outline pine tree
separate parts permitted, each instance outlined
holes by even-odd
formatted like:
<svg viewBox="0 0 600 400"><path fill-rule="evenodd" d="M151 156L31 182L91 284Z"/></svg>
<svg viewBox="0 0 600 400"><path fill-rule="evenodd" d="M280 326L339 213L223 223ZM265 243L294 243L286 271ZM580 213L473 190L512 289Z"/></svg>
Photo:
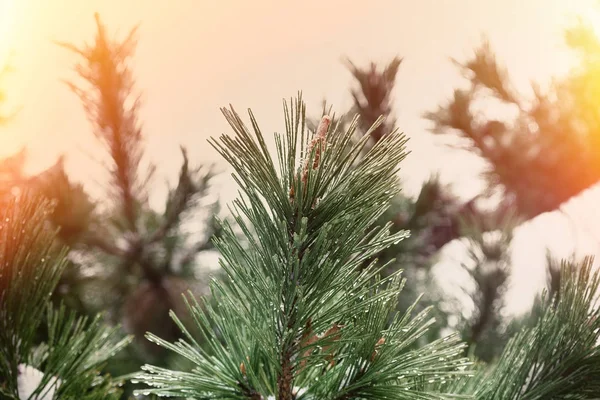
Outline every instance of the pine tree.
<svg viewBox="0 0 600 400"><path fill-rule="evenodd" d="M56 241L56 230L47 223L47 215L52 212L50 203L40 196L26 192L11 201L0 210L0 397L4 399L98 399L118 399L120 395L119 382L99 373L105 362L130 342L129 338L122 339L118 328L104 325L101 315L94 318L76 316L75 312L67 310L63 305L54 307L49 299L66 265L66 248ZM40 342L40 337L47 339Z"/></svg>
<svg viewBox="0 0 600 400"><path fill-rule="evenodd" d="M186 311L179 295L189 289L201 294L207 291L205 273L199 269L198 255L213 248L210 238L220 233L212 216L219 212L219 203L209 196L216 171L213 165L190 161L186 148L181 148L182 162L176 183L168 188L163 210L155 209L148 201L150 188L155 187L154 168L146 153L144 130L139 116L142 105L131 64L137 41L136 28L132 29L124 38L113 38L96 14L96 36L92 42L77 46L67 43L57 43L79 57L73 78L65 82L70 90L79 97L91 127L91 132L101 145L102 153L92 155L100 159L109 182L99 199L88 195L89 183L74 182L65 169L65 157L60 156L55 164L38 174L28 175L24 170L27 160L26 148L0 162L0 206L10 203L21 192L34 192L52 201L54 205L46 217L51 225L58 229L57 236L61 243L69 247L68 260L53 294L53 301L92 317L102 310L113 324L122 324L127 332L135 336L135 342L106 366L109 371L118 375L135 371L145 362L150 361L165 365L171 361L161 349L145 340L143 336L148 330L174 340L180 333L168 316L169 310ZM192 219L196 222L204 222L200 228L190 228L187 222Z"/></svg>

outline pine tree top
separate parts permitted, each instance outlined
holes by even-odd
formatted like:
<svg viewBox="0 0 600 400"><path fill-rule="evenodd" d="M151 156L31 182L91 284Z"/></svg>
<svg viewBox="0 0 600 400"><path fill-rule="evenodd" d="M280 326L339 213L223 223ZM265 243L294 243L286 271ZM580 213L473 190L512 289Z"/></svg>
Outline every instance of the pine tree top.
<svg viewBox="0 0 600 400"><path fill-rule="evenodd" d="M276 156L271 155L256 121L250 111L251 131L233 108L222 110L236 136L224 135L210 142L235 169L234 177L241 188L240 198L233 202L232 212L244 235L245 245L239 241L229 224L224 224L224 237L215 243L222 254L221 265L228 279L212 284L213 301L199 303L188 297L189 305L206 346L201 346L189 329L179 322L187 340L171 344L151 334L149 339L193 361L195 368L190 372L175 372L149 366L141 379L155 388L149 392L165 395L183 395L209 399L309 399L404 398L409 395L426 396L425 386L463 373L466 363L460 356L463 346L456 335L419 347L417 341L433 322L428 309L413 317L410 310L403 314L394 313L398 294L404 284L398 273L380 279L377 263L363 264L384 248L406 237L408 232L389 233L389 225L372 228L399 189L397 174L400 162L405 156L405 137L397 131L390 132L359 158L369 136L356 143L351 141L358 119L345 131L331 125L331 117L324 116L314 133L305 126L305 107L300 96L289 105L284 103L286 133L275 136ZM371 128L376 130L382 119Z"/></svg>

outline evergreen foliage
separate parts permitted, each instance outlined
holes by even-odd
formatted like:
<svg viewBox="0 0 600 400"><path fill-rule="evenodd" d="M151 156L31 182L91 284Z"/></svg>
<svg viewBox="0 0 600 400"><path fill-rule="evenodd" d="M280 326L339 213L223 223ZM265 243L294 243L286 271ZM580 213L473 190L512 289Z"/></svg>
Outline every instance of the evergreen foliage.
<svg viewBox="0 0 600 400"><path fill-rule="evenodd" d="M302 97L285 104L285 133L274 135L276 153L272 153L251 111L249 128L233 108L222 110L236 135L224 135L211 143L234 170L241 193L230 210L238 227L209 217L206 239L193 242L182 225L199 204L215 215L217 204L203 204L214 170L191 167L185 148L177 186L170 188L163 213L150 208L147 198L155 166L146 162L143 131L139 120L140 100L129 64L135 45L135 29L122 41L110 39L98 15L96 41L82 47L60 44L82 57L75 69L80 81L67 83L81 100L94 134L104 146L110 180L107 191L110 207L102 209L65 173L62 156L53 167L32 178L24 175L25 150L0 163L0 399L120 399L130 394L119 389L129 377L111 378L105 371L132 371L149 362L132 382L147 385L137 395L208 399L295 400L356 399L592 400L600 398L598 272L592 272L592 260L548 262L548 292L537 299L529 315L506 322L501 316L510 269L508 252L515 224L551 210L598 181L597 137L598 39L583 27L568 32L569 43L582 54L580 67L545 93L536 88L533 101L526 101L512 86L486 43L476 52L474 59L461 65L472 83L468 91L457 90L451 103L428 115L438 133L458 132L470 149L489 161L489 191L463 203L433 176L415 199L403 196L397 175L407 142L394 126L392 92L402 59L396 57L380 72L374 63L364 70L347 61L359 88L352 90L352 111L336 119L323 107L323 116L314 123L306 119ZM474 282L474 315L455 326L459 332L445 337L440 330L446 326L444 304L429 281L434 257L443 246L458 239L464 242L472 262L462 265ZM197 253L213 248L212 234L225 276L210 283L210 294L199 301L195 284ZM475 118L476 102L488 95L518 111L513 122ZM502 194L498 210L486 212L477 201L493 192ZM139 340L122 352L134 337L123 337L118 321ZM528 173L515 173L514 162ZM567 160L578 160L566 169Z"/></svg>
<svg viewBox="0 0 600 400"><path fill-rule="evenodd" d="M488 41L484 41L475 51L472 57L463 62L454 61L470 85L465 89L456 89L451 99L433 112L426 113L426 117L434 123L432 131L437 134L452 134L460 138L461 147L480 155L488 164L485 176L492 191L503 194L501 208L515 207L523 218L531 219L543 213L560 209L562 204L598 182L600 178L600 160L597 154L599 125L597 102L600 86L598 78L600 49L598 38L591 27L581 24L566 31L567 44L577 53L580 61L570 74L554 81L544 90L540 84L533 84L531 88L532 96L527 96L516 89L506 68L501 65ZM480 108L483 102L500 106L511 118L496 118Z"/></svg>
<svg viewBox="0 0 600 400"><path fill-rule="evenodd" d="M136 371L143 362L165 360L159 348L147 342L142 336L149 330L174 339L178 334L176 327L168 317L169 310L185 311L179 295L188 289L200 294L207 291L203 275L198 273L197 254L212 249L211 236L220 234L212 218L218 211L218 203L208 196L215 170L210 164L197 166L189 160L186 148L181 148L183 162L175 185L168 187L164 209L157 210L150 206L148 197L155 167L146 157L144 134L139 116L142 103L130 65L136 43L136 29L131 30L124 39L112 39L96 14L97 33L94 41L81 46L64 43L58 44L80 57L75 69L76 77L65 83L80 99L92 128L92 132L104 149L102 164L108 174L109 184L103 197L94 200L81 184L72 181L65 171L64 157L60 157L54 165L39 174L28 176L24 171L27 153L26 148L0 163L0 203L6 204L21 191L31 191L54 201L54 206L46 218L58 231L57 235L62 243L69 246L69 261L63 270L53 297L81 313L93 316L100 311L106 311L107 318L114 324L122 323L126 330L136 336L135 345L128 348L128 357L108 366L120 373ZM202 221L201 230L189 228L186 223L191 217Z"/></svg>
<svg viewBox="0 0 600 400"><path fill-rule="evenodd" d="M443 184L438 176L434 175L424 183L415 198L401 192L394 197L390 206L376 223L383 224L392 221L392 231L409 230L411 237L381 251L377 256L381 264L387 264L384 275L402 269L410 284L399 295L398 310L405 311L419 298L415 311L420 311L433 304L437 325L421 340L428 341L440 338L443 331L459 330L478 358L489 361L498 355L506 343L506 323L501 313L510 271L510 261L508 255L513 229L521 219L512 210L504 207L500 212L482 207L479 201L486 193L477 195L465 202L454 194L450 185ZM368 148L394 129L395 120L393 113L393 94L402 59L397 57L381 68L372 62L367 68L360 68L350 61L346 62L357 85L351 91L353 104L349 112L339 117L339 123L348 128L351 115L360 115L360 122L357 130L357 138L365 137L369 128L377 119L377 115L384 117L386 122L369 134ZM433 269L439 258L440 251L447 245L459 241L464 245L466 262L461 263L476 289L465 291L473 302L474 312L472 316L463 316L463 307L442 294ZM323 103L323 112L327 112L327 104ZM451 318L457 321L450 324Z"/></svg>
<svg viewBox="0 0 600 400"><path fill-rule="evenodd" d="M118 399L120 394L119 383L100 373L105 361L114 355L129 342L129 338L122 339L118 327L107 327L100 316L94 318L80 317L63 306L56 307L51 304L50 297L66 265L66 249L55 241L56 232L47 222L47 215L52 211L49 202L36 195L24 193L0 210L0 394L1 398L22 400L49 398L72 399ZM48 338L44 343L39 341L40 336Z"/></svg>
<svg viewBox="0 0 600 400"><path fill-rule="evenodd" d="M477 399L495 400L524 399L530 400L555 399L597 399L600 395L600 382L597 378L600 367L600 326L598 300L598 291L600 283L600 273L592 271L593 264L591 257L578 264L563 262L561 268L561 285L559 290L560 296L543 302L536 315L537 322L531 327L521 330L510 340L499 359L493 366L480 368L474 378L457 384L456 393L470 394Z"/></svg>
<svg viewBox="0 0 600 400"><path fill-rule="evenodd" d="M69 247L68 258L53 289L52 301L93 319L98 312L104 312L106 322L112 325L122 324L126 332L135 335L134 343L104 364L105 371L118 375L134 372L145 362L152 361L164 365L174 361L156 346L148 342L143 336L148 330L174 340L180 334L168 316L169 309L175 310L181 315L186 311L180 294L188 290L202 294L207 292L205 272L199 271L198 254L213 249L210 237L220 235L213 216L219 212L218 202L208 196L216 172L212 165L197 165L189 159L185 148L181 148L183 159L175 185L168 187L163 211L151 207L148 198L153 179L154 167L146 155L145 138L139 116L142 104L130 64L136 46L136 29L131 30L123 39L112 38L96 14L97 33L94 41L77 47L69 43L58 43L79 57L75 77L65 83L81 101L95 136L104 151L102 162L109 178L104 197L92 198L83 184L73 181L65 170L65 158L61 156L53 166L35 175L26 175L27 149L22 150L0 162L0 208L9 208L16 196L26 192L49 199L54 204L45 215L46 223L55 229L57 241ZM191 218L200 223L200 228L190 227L188 223ZM125 393L133 389L126 383ZM48 334L41 332L44 340Z"/></svg>
<svg viewBox="0 0 600 400"><path fill-rule="evenodd" d="M558 211L571 218L562 205L598 183L600 176L600 161L597 150L600 129L597 103L600 91L599 70L599 40L593 29L582 21L566 31L566 44L576 53L578 62L568 75L552 80L545 89L539 84L531 84L531 95L517 89L509 72L497 58L489 41L484 41L475 51L473 56L464 61L453 60L468 82L467 87L457 88L448 102L424 116L433 122L433 133L446 136L452 135L458 147L480 156L487 164L483 175L487 183L487 189L477 197L492 201L494 212L484 219L478 218L477 225L493 230L503 226L505 220L514 227L543 213ZM507 337L518 321L509 321L496 327L488 325L489 340L480 341L478 349L496 347L489 355L477 353L488 361L503 348ZM489 287L488 293L497 293L495 302L503 302L501 292L506 290L505 279L495 279L509 272L501 261L493 268L496 272L478 276L474 281L479 288ZM549 292L555 295L560 285L560 270L550 256L547 266ZM476 314L485 315L487 307L479 307L487 302L476 302ZM490 105L501 111L503 116L492 115ZM475 290L474 299L485 294L480 290ZM499 320L499 313L493 313L490 321ZM504 252L508 251L510 242L504 245Z"/></svg>
<svg viewBox="0 0 600 400"><path fill-rule="evenodd" d="M234 235L230 226L224 225L225 236L217 242L227 279L221 283L213 282L214 306L188 299L189 306L208 346L203 349L179 322L187 340L172 344L153 335L149 339L193 361L195 365L191 372L177 372L149 366L140 378L155 388L152 393L217 399L264 398L275 395L277 399L435 398L424 390L424 382L449 379L465 361L459 357L463 347L456 336L444 338L424 346L414 347L417 340L433 322L427 310L413 317L410 309L403 314L393 312L403 283L398 272L381 279L375 262L361 269L363 263L386 247L407 237L406 231L389 234L390 224L367 231L385 210L399 189L397 177L398 163L405 157L404 137L396 131L390 132L360 158L369 135L346 151L357 124L357 119L344 131L329 126L331 119L325 116L312 136L306 129L304 104L299 98L289 109L286 103L286 130L284 135L276 135L277 157L271 157L256 121L251 113L252 134L232 108L223 112L237 136L223 136L212 144L235 169L235 177L244 194L234 202L234 213L247 241L244 247Z"/></svg>
<svg viewBox="0 0 600 400"><path fill-rule="evenodd" d="M397 297L405 282L399 272L380 278L383 267L373 261L365 267L364 262L409 234L404 231L390 234L390 225L372 228L401 186L395 177L405 153L405 139L394 130L359 158L367 137L347 150L357 119L348 131L330 125L330 118L324 117L315 133L307 131L304 105L299 97L286 111L286 134L276 136L276 164L251 112L252 133L233 109L223 111L237 136L224 136L212 143L233 166L242 191L232 210L246 240L240 241L230 224L223 222L224 234L217 241L227 279L212 282L212 302L198 301L190 293L185 300L197 331L189 330L174 313L170 313L185 339L171 342L148 333L148 339L190 361L189 370L173 370L149 365L136 378L150 386L140 393L173 397L213 399L465 399L490 400L594 399L600 396L598 381L600 330L598 298L600 272L592 272L592 259L561 264L558 290L553 297L542 296L529 323L512 338L495 364L473 364L463 356L465 347L457 334L424 344L417 342L434 323L428 309L413 317L412 308L403 313L396 311ZM77 317L74 312L50 304L50 296L65 267L65 249L56 239L56 230L48 220L52 205L38 196L25 191L2 209L0 262L0 397L8 399L119 399L119 381L100 374L103 364L125 346L130 338L121 339L119 329L104 326L102 318Z"/></svg>
<svg viewBox="0 0 600 400"><path fill-rule="evenodd" d="M234 110L222 110L237 136L223 136L213 144L236 171L235 177L242 190L233 211L247 241L242 244L227 223L224 236L218 243L227 280L212 283L214 305L187 297L187 304L201 333L202 343L172 314L186 338L172 343L149 333L148 339L190 360L194 366L184 372L147 365L137 378L151 387L141 393L208 399L442 399L456 398L489 400L554 399L593 399L600 395L600 389L595 378L600 367L599 349L598 300L599 272L593 273L591 258L578 265L563 263L558 296L538 303L532 326L522 328L510 341L495 364L472 364L462 356L465 347L455 334L423 345L417 342L433 323L427 310L412 317L412 308L403 313L395 312L398 294L404 283L397 272L381 279L376 261L361 269L365 260L406 236L406 232L389 233L390 224L366 232L381 215L400 188L395 174L404 154L404 138L394 130L370 149L363 158L358 157L369 136L345 151L357 124L355 119L347 131L329 127L331 119L325 115L315 133L306 132L301 97L286 112L286 134L275 136L277 161L271 156L256 121L250 112L252 133Z"/></svg>

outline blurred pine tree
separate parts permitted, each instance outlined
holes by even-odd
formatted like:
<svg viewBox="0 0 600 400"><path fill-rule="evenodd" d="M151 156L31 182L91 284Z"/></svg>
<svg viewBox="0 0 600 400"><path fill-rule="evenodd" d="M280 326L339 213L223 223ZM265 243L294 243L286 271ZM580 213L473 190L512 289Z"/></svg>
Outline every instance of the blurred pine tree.
<svg viewBox="0 0 600 400"><path fill-rule="evenodd" d="M176 185L168 189L164 210L158 211L149 206L148 193L153 183L154 165L146 158L143 132L139 117L141 101L130 66L136 43L136 28L121 40L111 38L96 14L97 33L94 41L81 47L66 43L57 43L80 57L75 68L76 78L65 83L80 99L94 134L106 155L105 168L109 181L104 198L91 199L82 184L71 181L65 171L63 157L42 173L32 176L25 175L26 149L0 162L0 198L4 203L26 191L33 191L51 200L53 207L48 219L57 228L62 242L70 248L67 267L63 272L54 293L54 301L62 301L79 312L90 316L105 310L109 322L122 324L126 332L135 335L134 344L107 365L107 370L117 375L136 371L142 363L150 361L166 365L171 361L162 349L144 339L147 330L175 340L180 333L168 315L170 309L184 313L181 294L188 290L198 294L206 294L208 277L197 260L199 254L213 249L211 238L220 234L215 219L220 204L208 195L216 171L213 165L203 163L198 166L191 165L185 148L181 148L183 160ZM188 218L197 218L204 231L191 230L184 224Z"/></svg>

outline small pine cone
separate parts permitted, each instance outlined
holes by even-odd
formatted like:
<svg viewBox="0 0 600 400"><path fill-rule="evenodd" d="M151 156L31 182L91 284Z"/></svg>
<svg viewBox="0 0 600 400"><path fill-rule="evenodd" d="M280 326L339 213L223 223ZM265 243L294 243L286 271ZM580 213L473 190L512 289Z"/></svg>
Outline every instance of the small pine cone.
<svg viewBox="0 0 600 400"><path fill-rule="evenodd" d="M327 142L326 137L331 121L331 117L324 115L319 124L314 137L309 145L307 154L309 155L317 144L319 147L316 148L312 168L314 169L318 168L322 152L325 151ZM302 181L305 185L307 180L309 167L308 162L305 163L303 174Z"/></svg>
<svg viewBox="0 0 600 400"><path fill-rule="evenodd" d="M312 168L314 169L318 168L322 152L325 151L327 142L326 137L332 118L326 115L322 117L322 118L318 126L314 137L309 144L307 154L309 155L317 144L318 146L315 153ZM304 165L301 179L306 189L309 169L308 160L306 160ZM296 183L295 178L291 185L289 192L289 198L293 201L295 197L295 191L294 187Z"/></svg>

